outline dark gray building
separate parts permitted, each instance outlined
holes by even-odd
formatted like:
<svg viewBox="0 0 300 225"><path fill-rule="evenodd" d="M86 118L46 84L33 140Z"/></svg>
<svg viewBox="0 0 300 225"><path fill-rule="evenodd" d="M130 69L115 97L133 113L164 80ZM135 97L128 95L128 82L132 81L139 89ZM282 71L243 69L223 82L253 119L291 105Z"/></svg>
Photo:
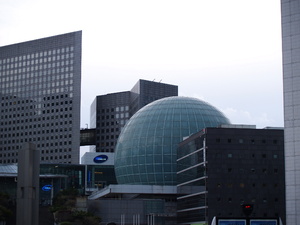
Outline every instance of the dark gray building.
<svg viewBox="0 0 300 225"><path fill-rule="evenodd" d="M101 152L114 152L115 145L122 128L132 115L144 106L151 102L165 97L178 96L178 86L151 81L143 80L139 80L130 91L121 92L98 96L96 97L91 106L91 119L90 123L92 128L96 128L96 148L92 146L92 151Z"/></svg>
<svg viewBox="0 0 300 225"><path fill-rule="evenodd" d="M248 218L281 218L284 223L285 219L285 182L284 159L284 140L283 129L255 129L255 127L226 125L221 128L206 128L181 142L178 149L178 159L177 186L178 196L177 200L178 206L177 212L178 224L192 224L200 223L211 224L214 217L238 219L246 217L241 207L241 204L248 204L253 206L253 211Z"/></svg>
<svg viewBox="0 0 300 225"><path fill-rule="evenodd" d="M35 143L40 153L42 163L79 163L80 121L81 67L81 44L82 32L79 31L1 47L0 48L0 163L16 163L18 152L24 142L30 142Z"/></svg>
<svg viewBox="0 0 300 225"><path fill-rule="evenodd" d="M300 0L281 0L281 10L282 32L282 44L283 66L283 80L284 102L284 115L285 137L285 154L286 176L286 188L287 224L289 225L300 224L300 184L299 180L300 174L300 154L299 150L300 146L300 101L300 25Z"/></svg>

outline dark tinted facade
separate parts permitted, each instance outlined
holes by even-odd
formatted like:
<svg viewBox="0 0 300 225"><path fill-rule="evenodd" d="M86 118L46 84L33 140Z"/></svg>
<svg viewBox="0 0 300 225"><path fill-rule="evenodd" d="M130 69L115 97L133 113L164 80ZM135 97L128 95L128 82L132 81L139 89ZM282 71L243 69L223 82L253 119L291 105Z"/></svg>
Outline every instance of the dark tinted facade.
<svg viewBox="0 0 300 225"><path fill-rule="evenodd" d="M81 129L80 132L80 146L93 145L95 145L96 141L96 129Z"/></svg>
<svg viewBox="0 0 300 225"><path fill-rule="evenodd" d="M178 151L178 170L177 174L178 182L178 224L190 224L193 222L206 222L211 225L213 217L232 218L241 218L245 217L241 208L241 204L253 204L253 211L249 218L262 218L281 217L285 222L285 194L284 149L283 130L279 129L213 128L206 128L180 143Z"/></svg>
<svg viewBox="0 0 300 225"><path fill-rule="evenodd" d="M172 96L178 96L178 87L174 85L165 84L151 81L139 80L135 86L129 91L115 93L99 96L97 96L91 106L91 127L96 129L96 149L94 146L96 152L114 152L117 139L122 129L131 116L141 108L149 103L162 98Z"/></svg>
<svg viewBox="0 0 300 225"><path fill-rule="evenodd" d="M178 88L177 86L153 81L139 80L131 90L131 113L132 115L137 111L146 105L156 100L166 97L174 96L178 96Z"/></svg>
<svg viewBox="0 0 300 225"><path fill-rule="evenodd" d="M41 163L79 163L80 129L80 104L81 82L81 39L82 33L80 31L41 39L0 47L0 163L16 163L18 152L24 142L31 142L36 144L41 153Z"/></svg>

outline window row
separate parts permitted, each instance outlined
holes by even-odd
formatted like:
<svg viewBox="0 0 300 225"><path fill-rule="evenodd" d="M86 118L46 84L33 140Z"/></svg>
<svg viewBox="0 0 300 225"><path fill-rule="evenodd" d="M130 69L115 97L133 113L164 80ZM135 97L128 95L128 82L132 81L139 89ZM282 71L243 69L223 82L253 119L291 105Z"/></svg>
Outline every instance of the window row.
<svg viewBox="0 0 300 225"><path fill-rule="evenodd" d="M21 129L17 128L13 130L11 129L1 129L7 131L7 133L1 135L9 137L6 139L8 140L0 141L1 144L7 144L14 143L19 139L15 139L15 137L21 137L29 135L29 136L33 135L44 134L56 133L60 135L68 134L68 133L72 131L72 128L70 126L69 128L65 127L66 128L48 129L44 129L41 131L28 131L20 133L16 133L14 132L19 130L23 131L23 129ZM44 140L44 137L33 137L33 140ZM13 140L9 140L10 137L7 136L9 136L11 135ZM47 136L46 140L48 140L48 138L52 138ZM11 133L8 132L13 132ZM43 125L42 127L44 127ZM0 147L1 149L1 145Z"/></svg>
<svg viewBox="0 0 300 225"><path fill-rule="evenodd" d="M0 65L0 71L6 71L17 68L21 68L26 69L24 68L29 68L29 66L35 66L35 68L38 68L37 65L44 65L48 63L48 65L52 63L53 67L55 67L55 63L58 66L63 66L64 64L68 65L69 63L72 64L74 63L74 60L72 59L74 56L73 52L72 54L61 55L46 58L42 58L38 59L25 61L16 63L13 63L5 65Z"/></svg>
<svg viewBox="0 0 300 225"><path fill-rule="evenodd" d="M96 152L114 152L114 148L110 148L106 147L104 148L102 147L101 149L99 148L96 149Z"/></svg>
<svg viewBox="0 0 300 225"><path fill-rule="evenodd" d="M62 155L58 156L42 156L41 159L43 161L53 160L64 159L71 159L71 155L67 155L61 156Z"/></svg>
<svg viewBox="0 0 300 225"><path fill-rule="evenodd" d="M1 120L0 124L4 126L5 125L20 124L20 121L28 121L28 119L23 120L19 120L16 118L27 116L31 116L35 115L30 113L26 113L24 114L16 114L15 116L11 117L11 115L1 116L5 121L3 123ZM57 119L61 119L72 118L72 114L62 113L63 114L57 115L54 117ZM51 109L53 110L47 110L43 111L43 114L50 113L48 114L52 113L59 112L59 110ZM43 124L42 123L41 127L44 127L49 125ZM5 118L10 119L8 118L12 117L10 118L14 120L5 120ZM72 122L69 122L69 124L72 124ZM66 111L68 112L68 108L65 109L67 109ZM67 124L66 120L65 123L66 124ZM62 110L63 112L63 107Z"/></svg>
<svg viewBox="0 0 300 225"><path fill-rule="evenodd" d="M66 152L70 152L73 150L70 148L65 148L65 149L45 150L40 150L41 154L53 154L58 153L65 154ZM10 152L8 153L0 153L0 158L18 157L16 156L18 156L18 152ZM37 147L39 147L38 144Z"/></svg>
<svg viewBox="0 0 300 225"><path fill-rule="evenodd" d="M72 99L73 95L73 86L58 86L46 89L43 88L39 89L33 89L29 86L25 86L21 87L15 88L10 88L2 90L2 93L5 94L17 94L21 95L25 98L31 98L43 95L55 94L59 94L68 92L69 95Z"/></svg>
<svg viewBox="0 0 300 225"><path fill-rule="evenodd" d="M17 133L19 132L10 133L0 134L0 138L9 138L20 137L30 135L34 135L47 134L47 131L43 131L45 130L41 131L28 131ZM35 138L37 141L61 139L71 138L72 136L72 135L67 133L66 135L65 133L63 134L51 136L47 135L44 137L37 137ZM11 147L8 147L8 151L10 148ZM57 131L58 133L58 128ZM2 148L1 146L0 149Z"/></svg>
<svg viewBox="0 0 300 225"><path fill-rule="evenodd" d="M15 82L21 80L25 80L27 79L36 83L39 83L48 81L59 81L64 80L69 78L73 78L73 74L71 71L70 73L58 74L55 73L55 70L46 70L44 71L29 73L18 74L14 76L5 76L1 78L0 79L1 82Z"/></svg>
<svg viewBox="0 0 300 225"><path fill-rule="evenodd" d="M275 153L271 154L271 153L269 154L271 155L265 153L257 154L252 153L251 156L251 158L254 158L259 157L264 159L268 158L278 159L279 155ZM227 158L245 158L249 155L246 155L241 149L241 154L237 154L229 153L227 154ZM215 154L216 158L221 158L222 156L222 154L220 153ZM269 157L267 156L269 155Z"/></svg>
<svg viewBox="0 0 300 225"><path fill-rule="evenodd" d="M25 110L33 110L39 108L41 108L41 104L31 105L25 104L27 105L21 106L18 105L22 105L25 103L20 103L20 101L13 101L15 102L11 102L1 103L2 108L3 107L8 106L16 106L14 107L7 107L6 109L2 109L1 111L2 113L9 112L11 115L11 112L16 112L14 111L20 112L20 110L24 111ZM43 103L43 107L52 107L57 106L70 105L72 104L72 100L68 101L65 101L61 100L63 101L58 101L50 103L44 104ZM65 111L67 111L67 108L65 108ZM11 118L10 115L9 118ZM60 108L62 109L64 108ZM64 110L60 110L62 111ZM16 116L15 114L14 116ZM70 109L71 111L71 108Z"/></svg>
<svg viewBox="0 0 300 225"><path fill-rule="evenodd" d="M226 139L217 138L216 141L216 143L237 143L241 144L246 143L247 145L250 141L251 144L259 144L257 143L266 144L268 142L272 143L273 144L277 144L280 142L276 139L266 141L268 140L265 139L257 140L253 139L247 140L247 141L241 138L239 139L234 139L230 138Z"/></svg>
<svg viewBox="0 0 300 225"><path fill-rule="evenodd" d="M125 112L127 113L117 113L114 115L108 115L104 116L104 115L101 116L101 120L106 120L113 119L117 118L116 119L122 118L121 119L125 118L129 118L129 112ZM100 120L100 116L98 116L97 119ZM101 126L104 126L104 122L102 122L103 125Z"/></svg>
<svg viewBox="0 0 300 225"><path fill-rule="evenodd" d="M16 159L0 159L0 164L1 164L4 163L2 164L9 163L16 163L19 161Z"/></svg>
<svg viewBox="0 0 300 225"><path fill-rule="evenodd" d="M129 106L119 106L121 107L116 107L116 112L120 112L118 111L122 112L125 111L129 111Z"/></svg>
<svg viewBox="0 0 300 225"><path fill-rule="evenodd" d="M45 138L43 137L30 137L22 139L5 140L1 141L0 139L0 143L2 146L8 144L8 145L13 144L23 143L28 142L33 142L45 140ZM45 146L54 146L67 145L71 145L72 143L72 141L68 141L60 142L54 141L56 142L51 142L43 144L42 143L42 147ZM6 147L0 147L0 151L5 150ZM46 132L47 134L47 131Z"/></svg>
<svg viewBox="0 0 300 225"><path fill-rule="evenodd" d="M101 137L97 137L97 141L104 140L113 140L117 139L119 135L102 135Z"/></svg>
<svg viewBox="0 0 300 225"><path fill-rule="evenodd" d="M21 123L30 123L40 121L42 122L45 121L44 123L36 123L27 125L15 126L8 128L0 128L0 131L6 131L24 129L30 129L43 127L63 125L63 124L67 125L68 124L72 124L72 120L65 120L58 122L59 121L53 122L52 120L50 124L48 121L51 120L57 119L61 118L57 115L51 115L53 116L42 117L31 119L20 120ZM5 125L7 123L2 121L1 120L1 125ZM11 124L10 122L9 124Z"/></svg>
<svg viewBox="0 0 300 225"><path fill-rule="evenodd" d="M235 184L235 186L233 183L223 184L219 184L221 183L217 184L217 188L223 188L225 187L230 188L234 188L238 187L241 188L245 188L247 185L244 183ZM265 183L263 183L259 185L256 183L252 183L251 186L253 188L257 188L255 187L259 188L263 187L264 188L268 187L277 188L279 186L278 183L269 184Z"/></svg>
<svg viewBox="0 0 300 225"><path fill-rule="evenodd" d="M41 66L43 65L33 67L20 69L16 70L17 69L4 72L1 72L0 70L0 77L4 79L2 80L0 80L2 82L14 79L17 79L13 77L18 77L18 79L21 75L24 76L27 74L33 74L34 72L32 71L36 71L35 73L38 73L38 70L44 70L42 71L42 75L49 75L53 74L66 72L73 71L74 69L73 65L66 64L66 66L56 67L54 66L56 65L48 64L48 65ZM71 63L69 64L74 64L72 63Z"/></svg>
<svg viewBox="0 0 300 225"><path fill-rule="evenodd" d="M2 83L1 88L15 88L15 90L20 92L21 91L26 89L29 90L47 88L51 88L59 86L65 86L72 85L73 83L73 79L65 79L58 81L50 81L46 82L46 78L44 82L36 82L35 80L29 79L23 79L25 80L21 80L13 82ZM25 88L24 85L32 85L29 87Z"/></svg>
<svg viewBox="0 0 300 225"><path fill-rule="evenodd" d="M278 173L278 169L276 168L275 168L272 170L265 168L263 168L258 171L257 169L253 168L249 169L251 170L246 170L243 168L241 168L235 171L233 168L227 168L227 172L230 173L236 172L241 173L246 173L251 172L253 173L257 172L261 172L265 174L273 173L277 174Z"/></svg>
<svg viewBox="0 0 300 225"><path fill-rule="evenodd" d="M59 163L71 164L71 155L67 155L69 156L51 156L41 157L41 161L57 160L61 159L70 160L68 161L61 162ZM18 163L18 159L0 159L0 164L13 163Z"/></svg>
<svg viewBox="0 0 300 225"><path fill-rule="evenodd" d="M0 59L0 65L6 64L7 63L11 63L15 62L28 60L33 59L41 58L42 57L55 56L55 55L59 56L59 55L71 52L70 54L74 54L72 53L74 50L74 46L67 46L69 47L65 47L51 50L46 51L42 51L25 55L16 56L3 59Z"/></svg>

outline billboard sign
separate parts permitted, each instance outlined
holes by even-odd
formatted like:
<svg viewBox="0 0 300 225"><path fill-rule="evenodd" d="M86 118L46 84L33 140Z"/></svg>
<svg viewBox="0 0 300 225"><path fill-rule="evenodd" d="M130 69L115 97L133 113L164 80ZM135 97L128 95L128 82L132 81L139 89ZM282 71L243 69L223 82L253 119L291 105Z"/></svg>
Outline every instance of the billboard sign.
<svg viewBox="0 0 300 225"><path fill-rule="evenodd" d="M52 185L44 185L42 188L43 191L50 191L52 189Z"/></svg>
<svg viewBox="0 0 300 225"><path fill-rule="evenodd" d="M95 163L102 163L108 160L108 156L106 155L99 155L95 157L94 160Z"/></svg>

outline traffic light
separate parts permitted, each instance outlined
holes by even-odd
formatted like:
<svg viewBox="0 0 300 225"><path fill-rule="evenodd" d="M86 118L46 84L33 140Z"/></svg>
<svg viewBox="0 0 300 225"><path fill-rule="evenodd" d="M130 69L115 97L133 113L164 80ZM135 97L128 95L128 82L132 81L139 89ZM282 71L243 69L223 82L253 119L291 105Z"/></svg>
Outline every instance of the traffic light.
<svg viewBox="0 0 300 225"><path fill-rule="evenodd" d="M241 205L242 207L243 212L246 216L250 216L253 210L253 204L243 204Z"/></svg>

